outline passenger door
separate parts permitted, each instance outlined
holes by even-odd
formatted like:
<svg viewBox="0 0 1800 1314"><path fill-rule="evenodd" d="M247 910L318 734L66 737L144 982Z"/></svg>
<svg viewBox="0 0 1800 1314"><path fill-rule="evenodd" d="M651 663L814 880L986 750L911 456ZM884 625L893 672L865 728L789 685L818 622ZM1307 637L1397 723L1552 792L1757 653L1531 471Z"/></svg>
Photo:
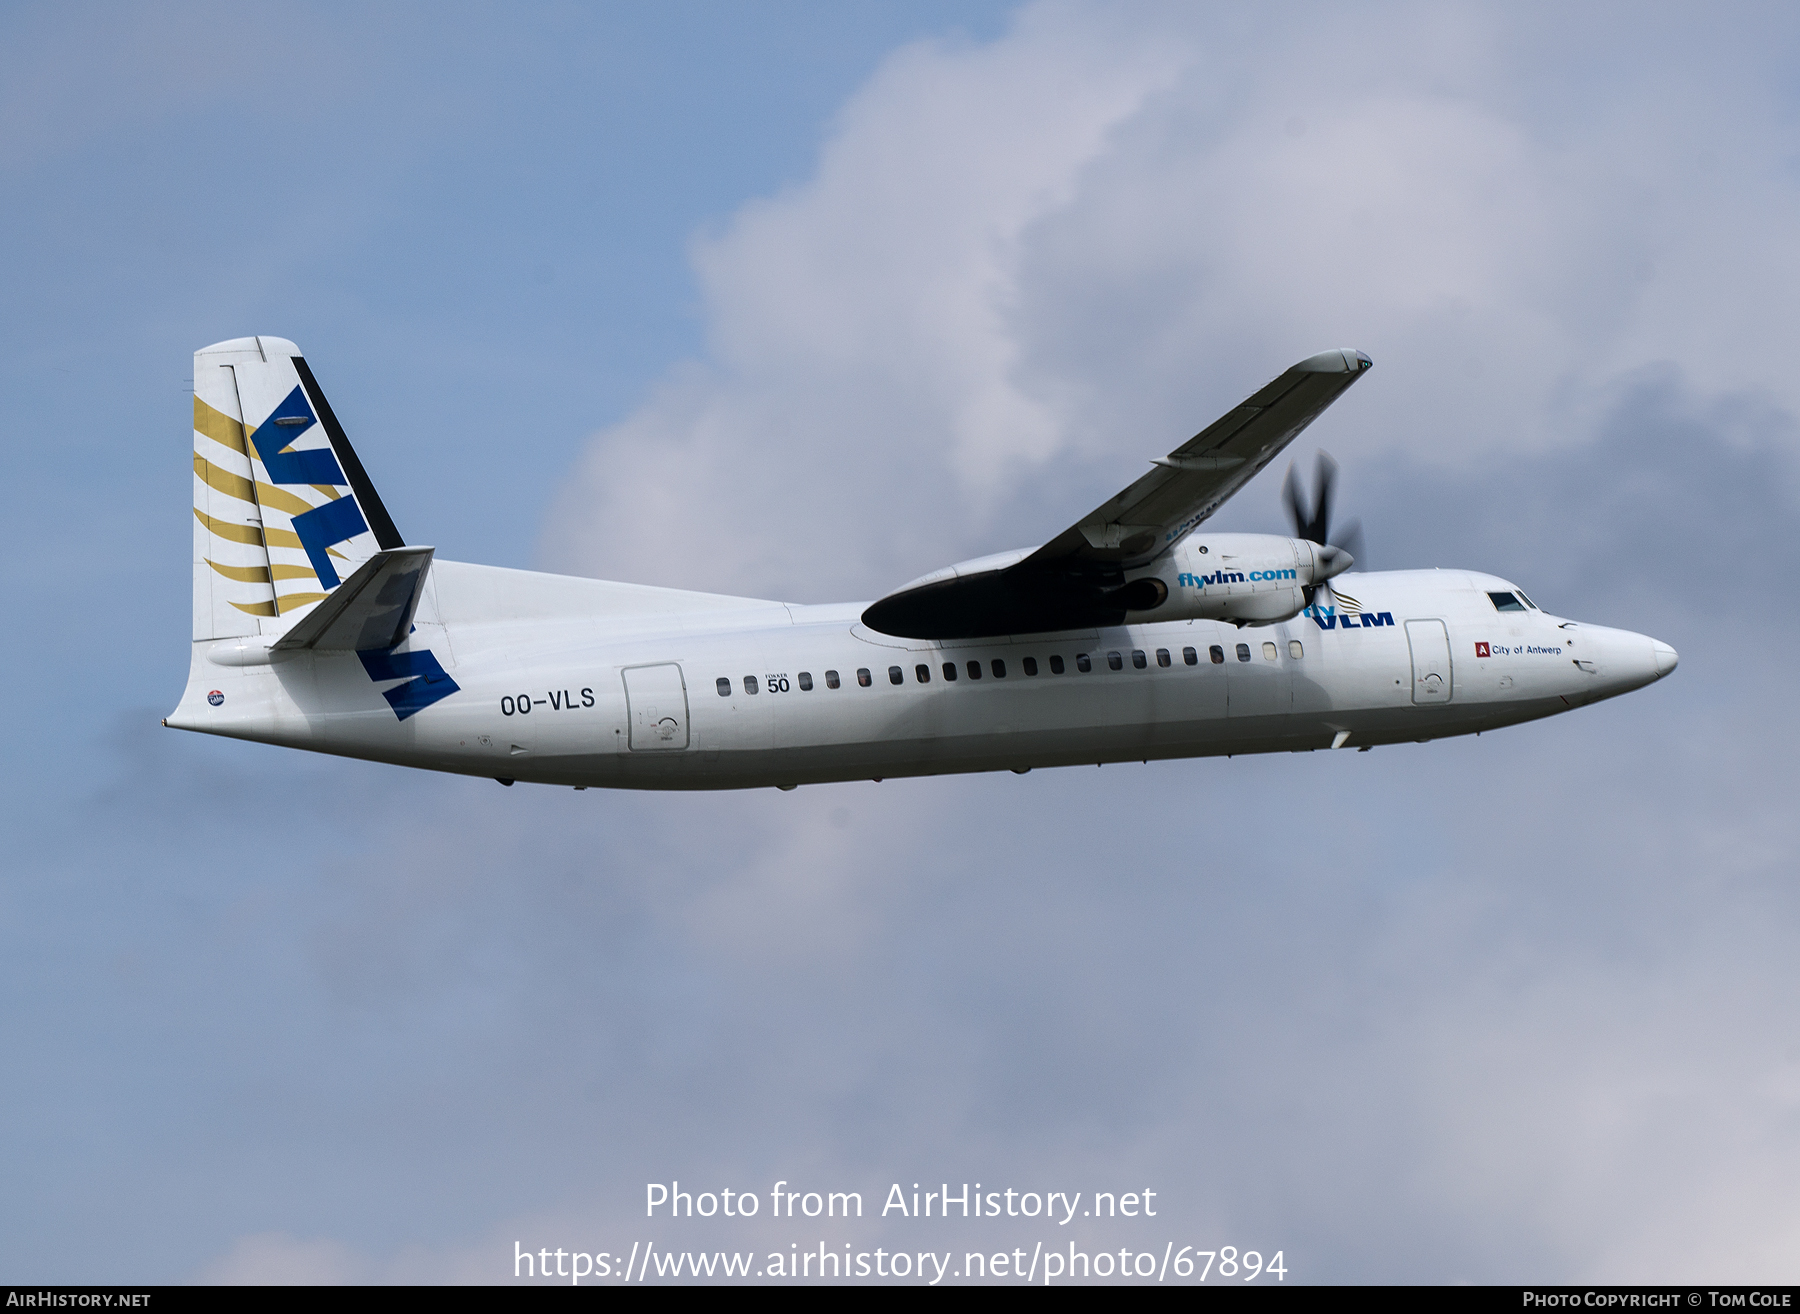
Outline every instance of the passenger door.
<svg viewBox="0 0 1800 1314"><path fill-rule="evenodd" d="M1413 681L1413 703L1422 705L1448 703L1453 695L1453 677L1450 649L1445 623L1440 620L1408 620L1405 625L1410 650Z"/></svg>
<svg viewBox="0 0 1800 1314"><path fill-rule="evenodd" d="M629 716L629 748L635 751L666 751L687 749L689 740L687 698L681 667L674 662L625 669L623 673Z"/></svg>

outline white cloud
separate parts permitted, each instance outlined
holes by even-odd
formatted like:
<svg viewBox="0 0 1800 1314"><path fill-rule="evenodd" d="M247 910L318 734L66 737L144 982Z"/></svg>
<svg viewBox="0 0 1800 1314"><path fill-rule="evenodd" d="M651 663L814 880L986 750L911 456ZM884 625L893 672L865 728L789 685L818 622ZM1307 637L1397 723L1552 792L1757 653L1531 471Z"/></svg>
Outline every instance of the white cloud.
<svg viewBox="0 0 1800 1314"><path fill-rule="evenodd" d="M599 438L560 502L548 535L548 555L561 563L693 586L794 590L866 579L872 550L865 540L873 489L905 492L978 513L1017 467L1045 461L1065 440L1056 409L1014 382L1021 344L1010 324L1022 245L1033 223L1069 202L1082 169L1105 149L1109 133L1177 74L1182 48L1115 31L1105 20L1064 8L1026 12L1006 40L985 47L928 43L897 52L845 109L813 180L783 196L747 205L722 234L696 243L696 263L707 300L713 361L679 369L641 411ZM910 538L930 543L939 527L914 521Z"/></svg>
<svg viewBox="0 0 1800 1314"><path fill-rule="evenodd" d="M1331 345L1363 346L1379 367L1318 431L1345 456L1389 450L1455 464L1495 450L1555 447L1595 421L1606 384L1645 366L1674 363L1699 390L1755 390L1792 409L1800 400L1785 363L1785 308L1800 291L1800 244L1786 219L1800 199L1784 159L1793 133L1751 94L1670 96L1668 39L1729 46L1732 34L1646 23L1609 56L1623 63L1601 95L1521 93L1537 84L1541 41L1601 39L1558 20L1422 7L1267 13L1255 23L1189 10L1116 12L1059 4L1026 8L1009 34L987 46L924 44L896 53L847 106L809 182L746 207L694 250L712 347L708 360L681 365L634 414L598 436L551 514L543 550L555 569L812 601L874 594L953 559L1045 539L1292 360Z"/></svg>

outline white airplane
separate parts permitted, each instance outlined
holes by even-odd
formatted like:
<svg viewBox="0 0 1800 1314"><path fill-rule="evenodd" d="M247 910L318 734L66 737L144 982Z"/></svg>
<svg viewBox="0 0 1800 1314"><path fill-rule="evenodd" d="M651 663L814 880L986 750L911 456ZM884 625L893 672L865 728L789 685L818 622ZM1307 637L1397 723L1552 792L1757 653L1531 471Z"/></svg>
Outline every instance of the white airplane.
<svg viewBox="0 0 1800 1314"><path fill-rule="evenodd" d="M950 565L870 604L799 605L434 560L432 547L406 546L298 348L283 339L253 336L208 346L195 355L193 641L188 687L166 726L434 770L563 786L674 789L734 788L1267 752L1357 748L1470 734L1552 715L1647 685L1675 669L1677 652L1651 637L1550 616L1508 580L1460 569L1355 574L1350 552L1327 542L1329 468L1310 517L1289 482L1297 536L1202 533L1205 520L1371 366L1360 351L1329 351L1302 361L1172 452L1135 483L1044 545Z"/></svg>

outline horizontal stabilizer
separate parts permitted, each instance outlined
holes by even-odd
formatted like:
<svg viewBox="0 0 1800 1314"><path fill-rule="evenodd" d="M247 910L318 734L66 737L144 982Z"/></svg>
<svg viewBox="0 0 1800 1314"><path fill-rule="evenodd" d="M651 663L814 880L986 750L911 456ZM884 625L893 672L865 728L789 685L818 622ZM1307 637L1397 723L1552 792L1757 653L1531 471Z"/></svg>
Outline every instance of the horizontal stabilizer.
<svg viewBox="0 0 1800 1314"><path fill-rule="evenodd" d="M398 645L408 635L434 552L432 547L406 547L378 551L273 646L277 652L307 649L318 651L386 651Z"/></svg>

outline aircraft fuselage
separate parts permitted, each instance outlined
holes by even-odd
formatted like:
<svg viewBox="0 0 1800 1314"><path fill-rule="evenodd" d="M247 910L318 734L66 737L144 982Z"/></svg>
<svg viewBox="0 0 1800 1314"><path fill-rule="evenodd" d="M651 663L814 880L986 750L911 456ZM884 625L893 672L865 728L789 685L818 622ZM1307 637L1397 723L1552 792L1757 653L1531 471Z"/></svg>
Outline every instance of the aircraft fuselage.
<svg viewBox="0 0 1800 1314"><path fill-rule="evenodd" d="M355 652L274 652L259 638L197 641L188 691L170 726L441 771L576 787L718 789L1268 752L1356 748L1469 734L1544 717L1644 686L1675 668L1675 651L1643 635L1568 621L1535 609L1499 611L1489 594L1515 591L1505 580L1460 569L1356 574L1337 580L1355 607L1326 592L1306 615L1259 627L1195 619L982 640L909 640L872 632L858 620L866 604L808 606L701 595L435 561L407 642L373 661Z"/></svg>

